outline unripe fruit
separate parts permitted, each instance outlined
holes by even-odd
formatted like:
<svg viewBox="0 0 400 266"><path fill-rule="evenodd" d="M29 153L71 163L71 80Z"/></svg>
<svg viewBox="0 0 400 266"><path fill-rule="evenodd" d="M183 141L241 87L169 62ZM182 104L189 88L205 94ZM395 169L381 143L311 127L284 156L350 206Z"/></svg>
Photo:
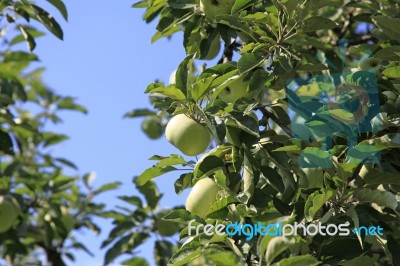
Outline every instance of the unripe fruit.
<svg viewBox="0 0 400 266"><path fill-rule="evenodd" d="M235 0L200 0L200 9L204 12L205 16L213 20L217 17L215 16L226 14L230 14L233 6L235 2Z"/></svg>
<svg viewBox="0 0 400 266"><path fill-rule="evenodd" d="M12 227L16 220L19 212L17 206L3 196L0 196L0 233L6 232L8 230Z"/></svg>
<svg viewBox="0 0 400 266"><path fill-rule="evenodd" d="M161 120L159 117L155 116L152 116L148 117L142 122L141 127L144 133L151 139L157 139L161 137L163 133L163 128L161 124Z"/></svg>
<svg viewBox="0 0 400 266"><path fill-rule="evenodd" d="M376 58L368 58L364 60L360 63L360 66L359 66L361 70L377 70L379 68L381 61L380 59Z"/></svg>
<svg viewBox="0 0 400 266"><path fill-rule="evenodd" d="M209 178L203 178L196 183L193 187L186 201L185 208L190 212L196 215L205 218L210 211L212 205L216 200L217 195L220 189L213 179Z"/></svg>
<svg viewBox="0 0 400 266"><path fill-rule="evenodd" d="M247 88L249 84L249 81L244 81L243 78L239 78L231 83L220 92L218 96L220 99L227 103L232 103L238 99L241 98L245 97L247 94Z"/></svg>
<svg viewBox="0 0 400 266"><path fill-rule="evenodd" d="M184 114L178 114L171 119L168 124L165 131L167 140L173 145L186 155L190 156L194 156L199 154L205 151L205 149L209 146L211 138L209 131L206 127L198 123Z"/></svg>

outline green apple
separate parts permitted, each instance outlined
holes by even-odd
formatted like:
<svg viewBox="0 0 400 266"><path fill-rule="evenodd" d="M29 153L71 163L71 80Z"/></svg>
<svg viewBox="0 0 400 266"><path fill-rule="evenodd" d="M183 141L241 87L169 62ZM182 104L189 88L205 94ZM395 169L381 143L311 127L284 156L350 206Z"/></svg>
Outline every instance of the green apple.
<svg viewBox="0 0 400 266"><path fill-rule="evenodd" d="M374 70L374 71L378 70L379 66L380 66L381 60L377 58L367 58L360 63L359 68L362 70Z"/></svg>
<svg viewBox="0 0 400 266"><path fill-rule="evenodd" d="M217 195L220 190L219 186L215 183L213 179L207 177L200 180L194 185L186 201L185 208L190 212L198 216L205 218L209 212L212 205L217 199Z"/></svg>
<svg viewBox="0 0 400 266"><path fill-rule="evenodd" d="M178 232L178 228L176 223L168 221L162 220L163 217L168 214L171 210L165 209L167 210L162 210L157 214L157 218L155 220L155 226L158 231L160 235L165 236L171 236Z"/></svg>
<svg viewBox="0 0 400 266"><path fill-rule="evenodd" d="M245 80L241 77L231 83L222 90L218 95L218 97L222 100L227 103L232 103L236 101L238 99L247 96L247 88L250 82L248 81L243 81Z"/></svg>
<svg viewBox="0 0 400 266"><path fill-rule="evenodd" d="M219 15L230 14L233 6L235 2L235 0L200 0L200 9L204 12L205 16L213 20Z"/></svg>
<svg viewBox="0 0 400 266"><path fill-rule="evenodd" d="M186 155L190 156L194 156L198 155L206 150L210 143L211 137L209 132L207 128L184 114L178 114L171 119L167 125L165 132L166 132L166 137L168 141Z"/></svg>
<svg viewBox="0 0 400 266"><path fill-rule="evenodd" d="M169 84L175 84L176 82L176 74L177 70L175 70L170 74L169 79Z"/></svg>
<svg viewBox="0 0 400 266"><path fill-rule="evenodd" d="M151 139L157 139L161 137L163 133L163 127L161 124L161 120L159 117L155 116L150 116L148 117L142 121L141 127L144 133Z"/></svg>
<svg viewBox="0 0 400 266"><path fill-rule="evenodd" d="M13 226L18 216L19 210L18 212L18 207L5 197L4 196L0 196L0 233L6 232L8 230Z"/></svg>

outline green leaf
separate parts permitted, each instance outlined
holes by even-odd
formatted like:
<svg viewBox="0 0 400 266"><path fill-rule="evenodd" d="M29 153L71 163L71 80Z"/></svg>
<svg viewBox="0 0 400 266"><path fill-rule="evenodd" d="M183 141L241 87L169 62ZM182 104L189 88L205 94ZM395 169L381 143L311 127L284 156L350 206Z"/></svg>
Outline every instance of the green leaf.
<svg viewBox="0 0 400 266"><path fill-rule="evenodd" d="M75 99L71 97L67 97L58 102L58 109L63 110L63 109L68 110L72 110L79 111L85 114L89 113L88 112L86 108L82 106L75 103Z"/></svg>
<svg viewBox="0 0 400 266"><path fill-rule="evenodd" d="M180 175L179 179L176 180L174 184L176 194L181 194L184 189L194 186L192 184L193 173L187 173L185 174Z"/></svg>
<svg viewBox="0 0 400 266"><path fill-rule="evenodd" d="M105 260L104 264L106 265L110 263L116 258L122 254L129 251L130 253L135 248L143 243L149 236L147 233L132 233L118 240L114 245L114 246L107 251L105 256Z"/></svg>
<svg viewBox="0 0 400 266"><path fill-rule="evenodd" d="M159 83L153 83L148 86L145 92L146 93L159 93L163 95L171 98L171 99L179 101L187 99L183 92L174 85L171 85L165 86Z"/></svg>
<svg viewBox="0 0 400 266"><path fill-rule="evenodd" d="M49 2L60 12L65 20L68 21L68 12L66 7L62 0L46 0Z"/></svg>
<svg viewBox="0 0 400 266"><path fill-rule="evenodd" d="M241 257L240 257L231 251L226 251L219 249L211 247L207 248L204 254L207 259L215 263L215 265L222 266L238 266L243 265L243 261L242 261Z"/></svg>
<svg viewBox="0 0 400 266"><path fill-rule="evenodd" d="M236 127L254 136L259 137L259 127L258 120L253 117L246 115L241 112L231 111L227 117L231 119L226 122L227 126L228 125Z"/></svg>
<svg viewBox="0 0 400 266"><path fill-rule="evenodd" d="M252 0L236 0L234 4L231 11L232 14L236 13L248 7L254 3L256 1Z"/></svg>
<svg viewBox="0 0 400 266"><path fill-rule="evenodd" d="M145 196L148 206L152 209L156 209L160 200L162 196L159 191L156 185L153 181L150 181L145 184L141 186L137 186L137 189Z"/></svg>
<svg viewBox="0 0 400 266"><path fill-rule="evenodd" d="M124 115L124 118L129 118L140 117L153 115L157 115L157 113L156 112L149 109L136 109L134 110L129 112Z"/></svg>
<svg viewBox="0 0 400 266"><path fill-rule="evenodd" d="M96 176L96 173L94 172L90 172L88 173L83 176L83 180L86 187L89 189L91 188L91 183L95 180Z"/></svg>
<svg viewBox="0 0 400 266"><path fill-rule="evenodd" d="M27 42L28 48L31 52L35 49L36 45L35 39L34 38L24 27L20 26L19 28L21 32L23 37Z"/></svg>
<svg viewBox="0 0 400 266"><path fill-rule="evenodd" d="M304 265L310 266L314 266L319 264L319 262L316 258L311 255L307 254L308 255L304 255L286 258L281 260L277 263L277 266L306 266ZM365 264L360 264L363 265L367 265Z"/></svg>
<svg viewBox="0 0 400 266"><path fill-rule="evenodd" d="M182 93L183 95L187 95L187 90L188 90L187 86L188 80L188 76L189 68L191 68L194 59L193 55L189 55L181 62L176 72L175 78L176 86Z"/></svg>
<svg viewBox="0 0 400 266"><path fill-rule="evenodd" d="M174 246L169 241L163 240L159 240L155 242L155 247L154 254L155 260L157 265L167 265L170 258L172 257L173 253Z"/></svg>
<svg viewBox="0 0 400 266"><path fill-rule="evenodd" d="M141 199L137 196L118 196L118 199L122 200L130 204L131 204L140 208L142 207L142 203Z"/></svg>
<svg viewBox="0 0 400 266"><path fill-rule="evenodd" d="M183 157L179 155L175 154L173 154L169 157L166 157L154 156L149 159L152 160L159 160L159 162L154 166L159 167L164 167L174 165L186 165L187 163Z"/></svg>
<svg viewBox="0 0 400 266"><path fill-rule="evenodd" d="M20 51L15 51L17 52L7 52L3 54L4 58L4 62L14 62L23 61L21 62L30 61L38 61L38 57L35 55L31 53L28 53Z"/></svg>
<svg viewBox="0 0 400 266"><path fill-rule="evenodd" d="M380 50L373 55L373 58L376 58L389 61L400 61L400 45L395 45L393 46L387 47Z"/></svg>
<svg viewBox="0 0 400 266"><path fill-rule="evenodd" d="M400 177L398 173L382 172L372 168L373 169L369 169L367 173L364 177L364 182L365 180L366 185L376 185L380 184L387 185L400 185Z"/></svg>
<svg viewBox="0 0 400 266"><path fill-rule="evenodd" d="M153 167L146 169L144 172L139 175L136 181L136 182L138 186L142 186L154 178L162 175L169 172L177 170L176 168L171 166L161 167L153 166Z"/></svg>
<svg viewBox="0 0 400 266"><path fill-rule="evenodd" d="M206 222L202 219L198 217L193 215L188 211L185 209L175 209L170 212L165 216L164 216L163 220L168 221L176 222L181 223L186 223L193 219L201 223L202 223Z"/></svg>
<svg viewBox="0 0 400 266"><path fill-rule="evenodd" d="M269 242L267 246L266 251L265 259L267 263L267 265L271 265L274 259L288 248L294 244L295 243L295 239L294 238L290 239L281 237L273 237Z"/></svg>
<svg viewBox="0 0 400 266"><path fill-rule="evenodd" d="M361 202L366 202L375 203L381 206L390 208L394 210L397 208L398 203L396 198L395 195L390 192L386 191L374 190L366 188L364 188L354 192L353 196Z"/></svg>
<svg viewBox="0 0 400 266"><path fill-rule="evenodd" d="M265 59L265 58L254 53L247 53L249 54L245 54L239 59L238 64L238 68L240 72L240 74L242 74L246 73L255 68L262 65L264 63Z"/></svg>
<svg viewBox="0 0 400 266"><path fill-rule="evenodd" d="M282 178L275 169L272 168L267 166L262 166L261 169L261 171L264 176L275 189L280 192L283 193L285 189L284 182L283 184Z"/></svg>
<svg viewBox="0 0 400 266"><path fill-rule="evenodd" d="M372 21L380 28L381 28L384 33L394 40L396 40L400 43L400 19L387 16L372 16Z"/></svg>
<svg viewBox="0 0 400 266"><path fill-rule="evenodd" d="M303 28L302 26L303 31L308 32L313 32L318 30L329 29L334 28L338 26L335 22L327 18L319 16L313 16L315 17L311 17L304 21Z"/></svg>
<svg viewBox="0 0 400 266"><path fill-rule="evenodd" d="M42 23L50 32L58 38L62 40L63 40L63 32L60 26L56 20L49 13L38 6L32 4L31 6L36 15L36 19Z"/></svg>
<svg viewBox="0 0 400 266"><path fill-rule="evenodd" d="M386 69L382 72L386 77L391 78L400 78L400 66L395 66L397 67L390 67Z"/></svg>
<svg viewBox="0 0 400 266"><path fill-rule="evenodd" d="M319 210L328 200L332 198L335 193L334 190L330 189L322 189L324 190L314 192L314 193L309 196L305 204L304 210L304 214L307 220L308 221L312 221L315 215Z"/></svg>
<svg viewBox="0 0 400 266"><path fill-rule="evenodd" d="M0 129L0 151L5 153L6 154L13 155L14 153L13 149L13 145L12 140L9 134L5 132Z"/></svg>
<svg viewBox="0 0 400 266"><path fill-rule="evenodd" d="M109 183L103 185L99 188L94 191L93 193L96 195L97 195L104 192L111 190L113 190L117 188L121 185L121 182L117 181Z"/></svg>
<svg viewBox="0 0 400 266"><path fill-rule="evenodd" d="M136 257L129 259L122 262L121 264L125 266L149 266L149 263L143 258Z"/></svg>
<svg viewBox="0 0 400 266"><path fill-rule="evenodd" d="M223 159L222 159L225 154L231 150L231 148L227 146L221 145L216 148L204 154L196 164L194 168L193 174L195 179L199 179L209 175L214 172L218 169L223 166Z"/></svg>
<svg viewBox="0 0 400 266"><path fill-rule="evenodd" d="M174 254L170 260L168 265L174 266L178 266L186 264L193 260L201 255L202 252L201 247L188 247L184 246L184 247Z"/></svg>
<svg viewBox="0 0 400 266"><path fill-rule="evenodd" d="M69 136L51 132L45 132L43 133L42 134L43 141L44 143L44 147L46 147L57 144L64 141L69 139Z"/></svg>

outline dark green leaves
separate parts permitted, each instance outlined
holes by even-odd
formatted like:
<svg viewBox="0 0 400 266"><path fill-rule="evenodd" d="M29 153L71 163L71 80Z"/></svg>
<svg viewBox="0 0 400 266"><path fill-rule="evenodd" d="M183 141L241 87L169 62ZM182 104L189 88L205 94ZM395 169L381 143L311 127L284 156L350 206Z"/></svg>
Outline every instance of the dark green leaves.
<svg viewBox="0 0 400 266"><path fill-rule="evenodd" d="M261 65L262 65L265 60L263 57L254 53L250 53L248 54L244 54L240 59L238 62L238 67L241 74L244 74L253 69Z"/></svg>
<svg viewBox="0 0 400 266"><path fill-rule="evenodd" d="M35 5L31 5L31 7L36 15L35 19L36 19L42 23L50 32L58 38L62 40L63 38L63 32L60 25L58 23L49 13L40 7Z"/></svg>
<svg viewBox="0 0 400 266"><path fill-rule="evenodd" d="M386 191L374 190L365 188L355 191L353 195L357 199L361 202L364 202L375 203L381 206L390 208L394 210L397 208L398 203L396 198L395 195L390 192Z"/></svg>
<svg viewBox="0 0 400 266"><path fill-rule="evenodd" d="M57 8L60 13L61 13L63 17L67 22L68 18L68 12L66 7L64 3L62 2L64 1L58 0L46 0L49 2L56 8Z"/></svg>
<svg viewBox="0 0 400 266"><path fill-rule="evenodd" d="M397 41L400 42L400 19L387 16L374 16L373 15L372 20L376 25L382 29L385 34Z"/></svg>
<svg viewBox="0 0 400 266"><path fill-rule="evenodd" d="M13 144L10 135L2 130L0 130L0 151L5 153L6 154L13 155L14 153L13 148Z"/></svg>
<svg viewBox="0 0 400 266"><path fill-rule="evenodd" d="M308 18L308 19L304 21L304 26L302 27L303 31L308 32L313 32L319 30L329 29L339 26L335 22L327 18L319 16L315 16L315 17Z"/></svg>

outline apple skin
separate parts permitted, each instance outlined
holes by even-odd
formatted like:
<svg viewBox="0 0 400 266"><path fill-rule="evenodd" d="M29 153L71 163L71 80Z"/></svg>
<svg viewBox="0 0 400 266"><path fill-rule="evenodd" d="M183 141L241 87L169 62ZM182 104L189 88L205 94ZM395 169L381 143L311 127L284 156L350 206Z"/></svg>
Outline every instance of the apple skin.
<svg viewBox="0 0 400 266"><path fill-rule="evenodd" d="M141 127L144 133L151 139L157 139L161 137L163 133L163 128L161 124L161 119L158 117L154 116L150 116L143 120Z"/></svg>
<svg viewBox="0 0 400 266"><path fill-rule="evenodd" d="M380 59L376 58L367 58L360 63L359 68L362 70L371 70L375 71L379 69L381 61Z"/></svg>
<svg viewBox="0 0 400 266"><path fill-rule="evenodd" d="M16 220L18 216L18 211L17 206L3 196L0 196L0 218L1 216L0 223L0 233L6 232L8 230L12 227Z"/></svg>
<svg viewBox="0 0 400 266"><path fill-rule="evenodd" d="M165 131L167 140L173 145L186 155L190 156L194 156L198 155L206 150L210 143L211 139L210 133L206 127L198 123L184 114L178 114L171 119L168 124Z"/></svg>
<svg viewBox="0 0 400 266"><path fill-rule="evenodd" d="M213 20L217 17L215 16L226 14L230 14L233 6L235 2L235 0L200 0L200 9L204 12L205 16Z"/></svg>
<svg viewBox="0 0 400 266"><path fill-rule="evenodd" d="M246 96L247 94L247 88L250 82L248 81L244 81L243 78L239 78L230 84L221 91L218 95L218 97L222 100L227 103L232 103L236 101L238 99Z"/></svg>
<svg viewBox="0 0 400 266"><path fill-rule="evenodd" d="M213 179L207 177L200 180L194 185L186 201L185 208L190 212L200 217L205 218L209 212L212 204L217 201L216 197L218 193L221 189L218 186Z"/></svg>

